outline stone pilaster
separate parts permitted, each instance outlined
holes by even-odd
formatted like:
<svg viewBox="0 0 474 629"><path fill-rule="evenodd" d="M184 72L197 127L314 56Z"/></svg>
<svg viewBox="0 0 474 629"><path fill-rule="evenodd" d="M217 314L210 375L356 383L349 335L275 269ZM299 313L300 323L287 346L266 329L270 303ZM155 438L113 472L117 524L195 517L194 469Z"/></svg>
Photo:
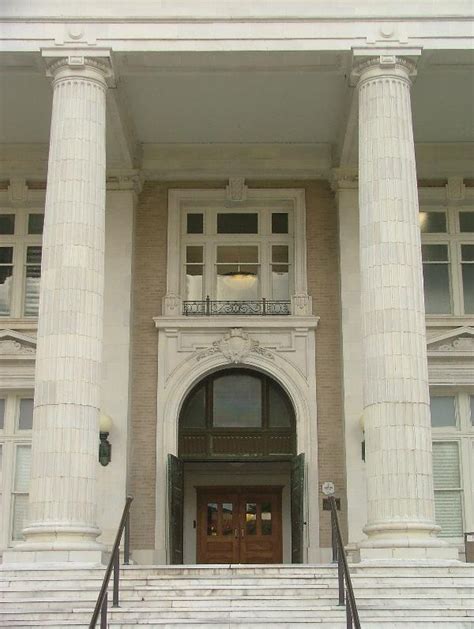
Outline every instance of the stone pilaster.
<svg viewBox="0 0 474 629"><path fill-rule="evenodd" d="M46 199L35 381L35 398L29 514L24 543L20 550L33 552L35 560L50 557L54 560L94 558L101 546L95 541L100 532L96 524L96 476L98 449L98 422L100 398L104 279L105 163L106 64L77 55L54 62L50 69L54 90Z"/></svg>
<svg viewBox="0 0 474 629"><path fill-rule="evenodd" d="M361 557L407 557L452 556L449 549L437 538L439 528L434 522L434 499L432 475L431 435L420 235L418 220L417 183L410 97L411 76L414 70L412 63L393 56L385 56L364 62L357 68L359 97L359 196L360 218L361 308L364 358L364 414L366 445L368 521L364 530L369 537L361 550Z"/></svg>

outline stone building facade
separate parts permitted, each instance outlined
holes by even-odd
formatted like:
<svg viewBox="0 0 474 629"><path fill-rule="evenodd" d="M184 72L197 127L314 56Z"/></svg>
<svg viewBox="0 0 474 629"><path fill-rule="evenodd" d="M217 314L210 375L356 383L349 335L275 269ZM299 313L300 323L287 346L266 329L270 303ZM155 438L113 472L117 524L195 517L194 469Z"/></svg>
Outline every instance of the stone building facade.
<svg viewBox="0 0 474 629"><path fill-rule="evenodd" d="M474 178L472 19L467 2L434 11L429 2L400 3L395 17L388 3L361 3L357 16L346 3L299 2L295 8L224 1L219 11L210 3L126 7L118 1L114 20L100 2L90 6L87 19L66 1L59 21L48 1L36 16L20 2L1 8L0 63L4 107L0 143L0 447L2 466L0 548L4 562L97 561L112 542L127 494L133 495L131 551L138 563L315 563L327 561L331 551L330 516L324 509L323 483L334 483L346 543L353 559L453 559L463 552L463 533L474 530ZM111 444L111 461L98 460L100 439ZM99 416L107 415L112 424L100 435Z"/></svg>

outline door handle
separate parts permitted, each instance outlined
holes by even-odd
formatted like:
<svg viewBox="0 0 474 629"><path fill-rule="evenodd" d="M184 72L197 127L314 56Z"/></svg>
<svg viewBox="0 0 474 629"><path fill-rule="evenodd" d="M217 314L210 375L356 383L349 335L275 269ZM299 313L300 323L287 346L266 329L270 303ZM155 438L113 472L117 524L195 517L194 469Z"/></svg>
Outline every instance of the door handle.
<svg viewBox="0 0 474 629"><path fill-rule="evenodd" d="M241 531L241 536L243 539L244 535L244 528L242 528Z"/></svg>
<svg viewBox="0 0 474 629"><path fill-rule="evenodd" d="M236 539L239 537L238 529L235 529L234 531L234 535Z"/></svg>

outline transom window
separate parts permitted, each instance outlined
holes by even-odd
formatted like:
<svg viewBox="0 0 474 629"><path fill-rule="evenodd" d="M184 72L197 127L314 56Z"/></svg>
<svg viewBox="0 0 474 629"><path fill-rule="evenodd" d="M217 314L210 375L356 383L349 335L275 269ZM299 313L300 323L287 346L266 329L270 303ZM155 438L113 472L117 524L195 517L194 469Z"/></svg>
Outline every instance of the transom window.
<svg viewBox="0 0 474 629"><path fill-rule="evenodd" d="M274 207L238 210L214 208L186 211L182 227L183 253L182 278L184 298L191 301L210 299L222 301L242 301L266 299L273 300L289 300L293 290L293 241L291 209Z"/></svg>
<svg viewBox="0 0 474 629"><path fill-rule="evenodd" d="M295 427L293 407L286 393L273 379L258 372L242 369L228 369L213 374L201 382L193 389L184 402L180 417L179 430L179 442L180 456L187 458L270 457L290 455L294 453L295 443Z"/></svg>
<svg viewBox="0 0 474 629"><path fill-rule="evenodd" d="M474 460L474 393L462 392L441 392L433 391L431 398L431 415L433 442L433 470L435 498L436 521L442 527L441 536L461 539L465 531L474 531L474 469L471 464Z"/></svg>
<svg viewBox="0 0 474 629"><path fill-rule="evenodd" d="M421 211L419 216L422 235L422 249L426 314L456 314L474 314L474 209L441 208Z"/></svg>
<svg viewBox="0 0 474 629"><path fill-rule="evenodd" d="M14 213L0 214L0 317L36 317L38 314L41 265L43 221L44 217L43 213L19 210Z"/></svg>

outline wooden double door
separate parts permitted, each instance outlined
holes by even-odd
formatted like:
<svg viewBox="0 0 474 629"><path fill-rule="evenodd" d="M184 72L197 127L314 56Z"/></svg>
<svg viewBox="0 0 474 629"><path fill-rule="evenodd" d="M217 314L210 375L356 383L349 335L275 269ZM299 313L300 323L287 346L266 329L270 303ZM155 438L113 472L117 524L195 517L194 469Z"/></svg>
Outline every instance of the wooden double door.
<svg viewBox="0 0 474 629"><path fill-rule="evenodd" d="M282 487L273 486L259 487L219 487L197 488L197 563L226 563L282 563L282 518L281 499Z"/></svg>

